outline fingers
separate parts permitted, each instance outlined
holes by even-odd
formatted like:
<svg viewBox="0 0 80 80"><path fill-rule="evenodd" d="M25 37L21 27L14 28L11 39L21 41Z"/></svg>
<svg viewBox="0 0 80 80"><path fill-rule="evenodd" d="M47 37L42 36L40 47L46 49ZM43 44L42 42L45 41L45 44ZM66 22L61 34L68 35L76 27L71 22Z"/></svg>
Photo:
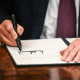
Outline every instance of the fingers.
<svg viewBox="0 0 80 80"><path fill-rule="evenodd" d="M73 46L71 44L66 50L65 48L64 54L62 58L63 61L65 61L70 52L73 48Z"/></svg>
<svg viewBox="0 0 80 80"><path fill-rule="evenodd" d="M17 46L16 42L14 38L12 38L12 36L9 32L9 30L8 32L4 26L0 26L0 38L2 43L12 46Z"/></svg>
<svg viewBox="0 0 80 80"><path fill-rule="evenodd" d="M63 56L64 52L66 49L60 51L61 56Z"/></svg>
<svg viewBox="0 0 80 80"><path fill-rule="evenodd" d="M74 60L74 62L78 62L80 59L80 49L77 55Z"/></svg>
<svg viewBox="0 0 80 80"><path fill-rule="evenodd" d="M80 42L80 39L76 40L70 44L70 46L66 49L61 51L60 53L62 56L61 60L67 62L68 63L72 61L73 59L74 62L78 62L80 59L80 44L79 46Z"/></svg>
<svg viewBox="0 0 80 80"><path fill-rule="evenodd" d="M75 48L70 52L68 58L67 56L66 62L69 62L75 59L76 54L77 55L80 48L78 47Z"/></svg>
<svg viewBox="0 0 80 80"><path fill-rule="evenodd" d="M11 37L14 39L18 38L17 37L17 35L14 29L13 28L12 22L10 20L7 20L3 21L3 22L0 27L0 30L3 35L9 39L11 39Z"/></svg>
<svg viewBox="0 0 80 80"><path fill-rule="evenodd" d="M8 32L5 28L1 26L0 31L1 37L5 36L7 38L11 41L13 41L13 39L10 33L8 33ZM14 37L14 39L15 39L15 38Z"/></svg>
<svg viewBox="0 0 80 80"><path fill-rule="evenodd" d="M3 34L0 35L1 39L1 43L2 41L3 43L11 46L17 46L16 41L14 40L10 40L6 38ZM15 45L13 45L13 44L14 44Z"/></svg>
<svg viewBox="0 0 80 80"><path fill-rule="evenodd" d="M17 39L17 35L13 27L13 26L12 22L6 22L8 23L4 25L4 26L7 31L12 37L15 41Z"/></svg>

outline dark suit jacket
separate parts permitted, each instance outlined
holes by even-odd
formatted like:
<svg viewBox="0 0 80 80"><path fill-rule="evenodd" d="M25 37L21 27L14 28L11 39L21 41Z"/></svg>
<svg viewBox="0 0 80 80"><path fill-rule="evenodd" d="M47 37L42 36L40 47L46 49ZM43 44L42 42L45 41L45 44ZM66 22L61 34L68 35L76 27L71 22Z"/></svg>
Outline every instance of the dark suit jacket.
<svg viewBox="0 0 80 80"><path fill-rule="evenodd" d="M24 32L22 36L22 39L38 39L39 38L43 27L44 19L48 3L48 0L0 0L0 22L1 22L6 19L11 19L11 14L14 13L15 14L17 23L18 23L24 27Z"/></svg>
<svg viewBox="0 0 80 80"><path fill-rule="evenodd" d="M49 0L0 0L0 22L1 22L5 19L11 19L12 12L13 13L14 13L16 17L17 23L18 23L24 27L24 32L21 38L24 39L38 39L39 38L42 31L43 26L44 22L44 20L45 16L48 3Z"/></svg>

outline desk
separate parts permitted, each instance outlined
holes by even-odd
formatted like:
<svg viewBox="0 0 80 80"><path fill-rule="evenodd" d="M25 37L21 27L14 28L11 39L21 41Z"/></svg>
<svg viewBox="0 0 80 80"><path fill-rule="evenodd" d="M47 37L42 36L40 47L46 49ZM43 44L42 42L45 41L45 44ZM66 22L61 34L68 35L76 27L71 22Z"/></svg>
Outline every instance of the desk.
<svg viewBox="0 0 80 80"><path fill-rule="evenodd" d="M13 62L8 54L8 53L5 47L4 46L0 46L0 80L80 80L80 65L70 66L49 66L35 67L15 67L13 63Z"/></svg>

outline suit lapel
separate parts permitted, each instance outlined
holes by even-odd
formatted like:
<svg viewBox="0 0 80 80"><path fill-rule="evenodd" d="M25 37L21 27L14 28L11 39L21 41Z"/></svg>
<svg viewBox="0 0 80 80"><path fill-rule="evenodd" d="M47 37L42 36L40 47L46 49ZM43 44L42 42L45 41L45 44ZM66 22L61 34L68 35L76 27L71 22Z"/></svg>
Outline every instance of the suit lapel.
<svg viewBox="0 0 80 80"><path fill-rule="evenodd" d="M35 19L41 20L43 23L42 16L44 19L44 15L45 16L48 4L48 1L50 0L33 0L33 16L37 18Z"/></svg>
<svg viewBox="0 0 80 80"><path fill-rule="evenodd" d="M49 0L33 0L33 29L32 38L35 38L33 37L38 38L39 38L42 31L43 26L46 13L47 9L48 3Z"/></svg>

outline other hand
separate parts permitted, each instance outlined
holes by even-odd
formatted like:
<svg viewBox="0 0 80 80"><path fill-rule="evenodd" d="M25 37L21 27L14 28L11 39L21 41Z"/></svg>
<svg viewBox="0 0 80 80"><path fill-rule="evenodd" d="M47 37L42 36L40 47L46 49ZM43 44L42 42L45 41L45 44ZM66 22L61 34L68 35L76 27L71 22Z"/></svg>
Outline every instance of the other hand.
<svg viewBox="0 0 80 80"><path fill-rule="evenodd" d="M79 62L80 58L80 38L79 38L75 40L74 40L67 48L61 51L60 52L61 56L62 54L62 59L60 60L64 61L68 62L68 63L73 60L75 62Z"/></svg>

